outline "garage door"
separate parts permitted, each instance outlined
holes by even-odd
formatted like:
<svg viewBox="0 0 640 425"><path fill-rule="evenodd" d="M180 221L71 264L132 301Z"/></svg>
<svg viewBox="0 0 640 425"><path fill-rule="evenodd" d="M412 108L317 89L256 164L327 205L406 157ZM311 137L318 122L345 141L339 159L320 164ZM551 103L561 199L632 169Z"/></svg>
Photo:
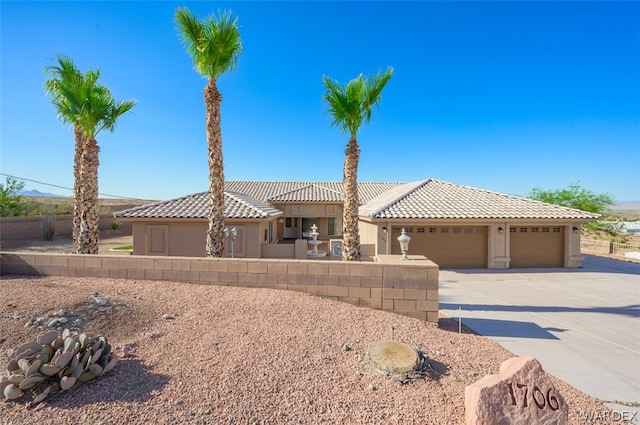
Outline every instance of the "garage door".
<svg viewBox="0 0 640 425"><path fill-rule="evenodd" d="M564 227L526 226L514 226L510 228L510 268L536 267L564 267Z"/></svg>
<svg viewBox="0 0 640 425"><path fill-rule="evenodd" d="M487 268L487 228L482 226L476 227L471 226L463 227L443 226L439 227L405 227L406 234L411 237L408 253L416 255L424 255L442 268ZM394 239L392 245L392 254L400 254L400 246L395 239L401 234L402 227L393 227L392 234Z"/></svg>

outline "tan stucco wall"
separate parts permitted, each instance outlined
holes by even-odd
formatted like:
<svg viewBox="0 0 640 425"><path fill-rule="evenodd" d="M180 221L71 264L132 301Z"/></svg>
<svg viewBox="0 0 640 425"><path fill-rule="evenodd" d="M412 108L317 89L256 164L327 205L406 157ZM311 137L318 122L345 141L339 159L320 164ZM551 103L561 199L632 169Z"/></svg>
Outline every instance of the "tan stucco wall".
<svg viewBox="0 0 640 425"><path fill-rule="evenodd" d="M437 324L439 311L438 290L439 269L437 265L423 257L412 257L412 261L398 262L396 258L382 258L380 262L357 262L310 260L289 260L234 258L195 258L191 257L86 255L0 252L0 274L75 276L173 281L228 286L255 287L297 291L333 299L358 306L388 311L432 322Z"/></svg>
<svg viewBox="0 0 640 425"><path fill-rule="evenodd" d="M168 226L168 236L167 240L168 248L166 255L172 256L201 257L206 257L206 234L209 223L202 221L171 221L133 222L133 233L134 255L150 255L149 238L149 226ZM229 228L236 227L240 230L238 238L233 242L234 257L260 258L261 253L261 246L264 242L264 231L268 229L268 222L256 222L252 223L228 221L224 224ZM225 243L225 256L231 256L231 241L227 239Z"/></svg>

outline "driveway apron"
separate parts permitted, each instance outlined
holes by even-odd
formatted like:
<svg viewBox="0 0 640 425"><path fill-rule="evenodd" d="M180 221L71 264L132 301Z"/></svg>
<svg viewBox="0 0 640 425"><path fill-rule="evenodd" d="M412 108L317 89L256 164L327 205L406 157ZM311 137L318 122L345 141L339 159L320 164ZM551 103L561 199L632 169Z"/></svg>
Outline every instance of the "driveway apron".
<svg viewBox="0 0 640 425"><path fill-rule="evenodd" d="M440 311L454 318L461 318L463 324L497 342L516 355L537 357L546 371L586 393L603 401L615 411L640 423L640 399L640 264L586 255L581 269L441 270L439 290Z"/></svg>

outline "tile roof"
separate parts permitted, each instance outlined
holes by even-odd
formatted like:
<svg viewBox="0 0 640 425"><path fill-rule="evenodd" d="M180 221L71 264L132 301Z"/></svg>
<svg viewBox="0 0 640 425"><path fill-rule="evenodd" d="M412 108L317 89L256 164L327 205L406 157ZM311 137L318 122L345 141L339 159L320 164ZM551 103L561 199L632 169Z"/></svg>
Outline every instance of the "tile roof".
<svg viewBox="0 0 640 425"><path fill-rule="evenodd" d="M392 220L423 219L545 219L596 220L599 215L510 195L470 187L433 179L428 179L409 183L382 183L358 182L361 205L359 212L360 216L376 219ZM225 217L229 219L263 219L284 214L269 204L286 203L342 203L342 182L278 182L226 181L225 186ZM118 218L207 218L209 213L207 191L171 200L146 205L117 212L113 215Z"/></svg>
<svg viewBox="0 0 640 425"><path fill-rule="evenodd" d="M120 211L113 214L117 218L193 218L197 219L208 218L209 214L209 203L208 192L202 192L175 199L154 203ZM225 217L229 219L263 219L283 215L282 211L276 209L245 194L234 192L225 191Z"/></svg>
<svg viewBox="0 0 640 425"><path fill-rule="evenodd" d="M470 187L433 179L420 181L398 188L396 198L384 195L371 201L360 208L360 215L365 215L373 219L565 219L586 220L597 219L599 215L524 198Z"/></svg>
<svg viewBox="0 0 640 425"><path fill-rule="evenodd" d="M273 203L296 202L333 202L342 203L343 201L342 191L340 191L330 188L323 187L317 184L310 184L301 188L289 191L284 193L269 197L268 201Z"/></svg>
<svg viewBox="0 0 640 425"><path fill-rule="evenodd" d="M315 196L310 197L317 200L304 199L300 197L294 202L342 202L342 195L338 196L342 191L342 182L316 182L294 181L225 181L225 190L244 193L262 202L267 203L273 198L279 201L290 193L294 192L299 195L305 191L310 193L315 191ZM361 204L367 202L371 199L397 186L403 185L405 183L375 182L358 182L359 195ZM320 197L325 195L327 199Z"/></svg>

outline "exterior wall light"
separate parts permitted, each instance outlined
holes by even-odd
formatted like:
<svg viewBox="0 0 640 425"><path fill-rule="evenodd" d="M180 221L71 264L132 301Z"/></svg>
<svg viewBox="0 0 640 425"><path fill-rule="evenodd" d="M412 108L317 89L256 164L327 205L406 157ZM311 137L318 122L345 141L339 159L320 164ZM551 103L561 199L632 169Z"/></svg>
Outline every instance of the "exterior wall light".
<svg viewBox="0 0 640 425"><path fill-rule="evenodd" d="M502 227L498 227L498 233L500 234L504 234L504 228Z"/></svg>
<svg viewBox="0 0 640 425"><path fill-rule="evenodd" d="M230 229L226 226L224 229L225 238L231 240L231 257L234 258L234 242L238 235L238 231L237 227L234 226L234 227Z"/></svg>
<svg viewBox="0 0 640 425"><path fill-rule="evenodd" d="M383 227L382 228L382 233L386 235L387 233L387 227L385 226Z"/></svg>
<svg viewBox="0 0 640 425"><path fill-rule="evenodd" d="M580 230L578 227L573 227L573 233L575 234L579 234Z"/></svg>
<svg viewBox="0 0 640 425"><path fill-rule="evenodd" d="M412 238L405 234L405 230L403 227L401 234L397 239L400 245L401 250L402 254L402 260L407 260L409 259L407 255L409 246L409 243L411 239Z"/></svg>

